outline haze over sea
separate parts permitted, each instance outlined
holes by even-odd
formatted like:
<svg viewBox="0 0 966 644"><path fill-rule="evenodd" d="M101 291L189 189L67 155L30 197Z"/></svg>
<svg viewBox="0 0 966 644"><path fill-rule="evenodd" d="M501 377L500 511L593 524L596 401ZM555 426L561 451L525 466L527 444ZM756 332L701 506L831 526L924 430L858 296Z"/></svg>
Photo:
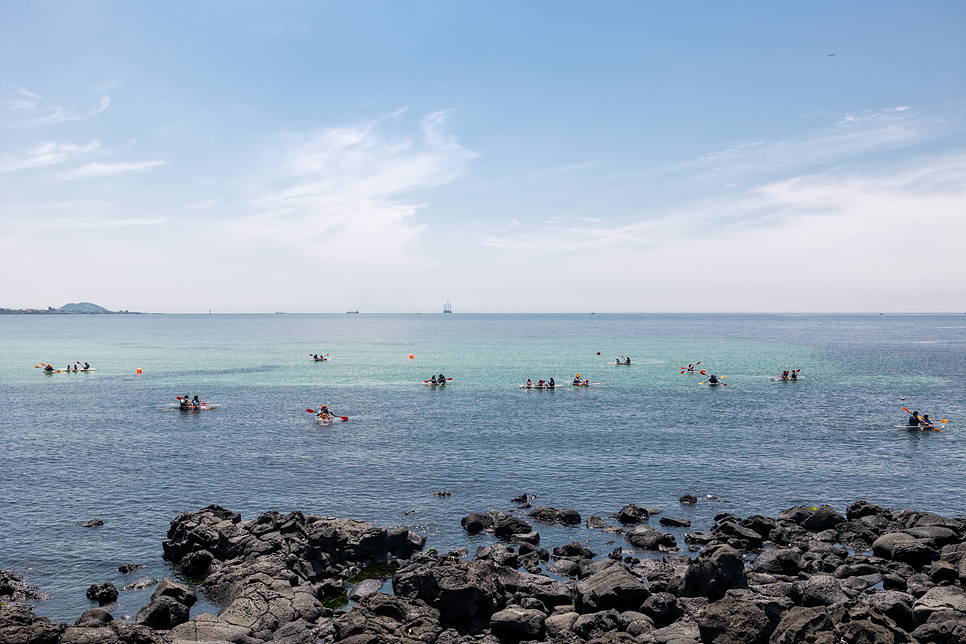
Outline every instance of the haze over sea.
<svg viewBox="0 0 966 644"><path fill-rule="evenodd" d="M511 498L524 492L538 495L532 502L606 517L630 502L692 521L692 529L707 529L718 512L773 515L792 505L829 503L840 511L857 498L885 506L966 515L966 451L962 445L966 374L966 318L962 315L870 315L470 314L289 315L0 315L0 430L6 442L0 460L0 568L22 570L28 582L53 596L35 610L56 620L73 620L90 605L83 593L90 584L112 580L118 587L142 577L179 577L161 557L167 526L179 513L217 503L250 519L268 510L357 518L385 526L407 525L430 538L426 547L474 549L493 537L463 534L459 521L467 512L512 509ZM612 535L586 529L537 526L548 548L579 539L597 553L609 552ZM906 432L903 405L951 422L940 432ZM321 428L305 410L324 403L351 421ZM184 393L221 405L215 410L184 413L170 407ZM150 591L122 591L117 616L135 614ZM80 360L98 369L93 373L46 374L33 366L45 362L61 368ZM682 376L680 367L697 361L729 386L709 388L700 374ZM553 376L560 385L556 391L524 391L517 384ZM423 386L422 381L441 371L454 380L445 389ZM769 381L783 370L802 368L795 384ZM579 390L568 385L576 372L601 384ZM127 562L147 565L125 579L116 569ZM703 498L691 508L677 502L687 492ZM81 528L78 522L103 518L103 528ZM308 353L329 353L329 362L312 362ZM633 357L630 367L611 364L621 355Z"/></svg>

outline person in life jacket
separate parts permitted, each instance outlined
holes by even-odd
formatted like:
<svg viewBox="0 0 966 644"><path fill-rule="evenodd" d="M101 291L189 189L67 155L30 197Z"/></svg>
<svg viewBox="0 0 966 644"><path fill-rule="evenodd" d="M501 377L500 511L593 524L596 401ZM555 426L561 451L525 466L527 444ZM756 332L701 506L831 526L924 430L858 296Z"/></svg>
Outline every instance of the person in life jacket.
<svg viewBox="0 0 966 644"><path fill-rule="evenodd" d="M918 411L913 411L912 416L908 420L908 426L912 427L921 426L923 418L920 418Z"/></svg>
<svg viewBox="0 0 966 644"><path fill-rule="evenodd" d="M47 372L53 372L54 370L54 368L50 365L49 364L45 366L44 371Z"/></svg>
<svg viewBox="0 0 966 644"><path fill-rule="evenodd" d="M326 405L322 405L319 411L316 416L317 419L322 420L328 420L331 416L331 415Z"/></svg>
<svg viewBox="0 0 966 644"><path fill-rule="evenodd" d="M576 373L573 382L574 385L577 385L581 384L581 381L579 373Z"/></svg>
<svg viewBox="0 0 966 644"><path fill-rule="evenodd" d="M551 389L554 388L555 388L555 384L554 379L553 377L550 377L548 383L548 384Z"/></svg>
<svg viewBox="0 0 966 644"><path fill-rule="evenodd" d="M717 384L718 382L716 375L712 374L709 378L708 380L709 384Z"/></svg>

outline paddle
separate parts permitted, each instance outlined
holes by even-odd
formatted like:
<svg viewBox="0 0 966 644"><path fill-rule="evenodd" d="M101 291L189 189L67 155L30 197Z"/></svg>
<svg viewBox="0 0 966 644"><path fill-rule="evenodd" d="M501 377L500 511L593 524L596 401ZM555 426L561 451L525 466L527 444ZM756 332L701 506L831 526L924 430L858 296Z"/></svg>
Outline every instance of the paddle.
<svg viewBox="0 0 966 644"><path fill-rule="evenodd" d="M342 422L347 422L350 418L346 416L332 416L335 417L340 418ZM316 413L315 410L310 409L306 409L306 412L311 413Z"/></svg>
<svg viewBox="0 0 966 644"><path fill-rule="evenodd" d="M911 415L912 415L912 412L905 407L903 406L900 408ZM948 419L940 419L939 422L946 423L948 423ZM933 428L938 432L941 432L941 429L937 427Z"/></svg>

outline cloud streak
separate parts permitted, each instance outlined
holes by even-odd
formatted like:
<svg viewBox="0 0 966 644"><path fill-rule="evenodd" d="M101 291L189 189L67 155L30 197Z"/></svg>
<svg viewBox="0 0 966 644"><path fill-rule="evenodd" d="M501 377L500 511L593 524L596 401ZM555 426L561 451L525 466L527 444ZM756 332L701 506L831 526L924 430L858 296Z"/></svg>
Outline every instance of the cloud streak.
<svg viewBox="0 0 966 644"><path fill-rule="evenodd" d="M8 156L0 156L0 173L10 172L47 166L62 163L77 155L92 151L99 147L99 143L95 141L85 146L78 146L71 144L59 143L55 141L45 141L28 150L28 155L24 158L16 158Z"/></svg>
<svg viewBox="0 0 966 644"><path fill-rule="evenodd" d="M83 113L75 108L66 108L55 104L53 100L39 95L17 86L7 98L7 106L14 114L21 115L26 119L19 124L27 126L50 124L67 121L79 121L88 119L103 113L110 105L110 96L100 96L99 106Z"/></svg>
<svg viewBox="0 0 966 644"><path fill-rule="evenodd" d="M93 162L79 168L63 171L57 177L62 180L67 180L114 176L131 172L135 172L169 164L167 161L155 160L154 161L138 162L99 163Z"/></svg>

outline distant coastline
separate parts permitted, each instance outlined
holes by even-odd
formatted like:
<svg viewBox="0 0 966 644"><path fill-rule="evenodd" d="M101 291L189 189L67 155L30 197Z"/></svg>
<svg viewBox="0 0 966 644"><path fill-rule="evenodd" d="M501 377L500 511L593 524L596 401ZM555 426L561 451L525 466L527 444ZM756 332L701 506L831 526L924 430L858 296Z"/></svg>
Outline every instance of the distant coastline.
<svg viewBox="0 0 966 644"><path fill-rule="evenodd" d="M112 311L98 305L88 302L82 302L80 303L69 303L59 308L49 307L46 309L22 309L0 308L0 314L27 315L40 315L55 314L59 315L72 314L142 314L139 312L126 310Z"/></svg>

